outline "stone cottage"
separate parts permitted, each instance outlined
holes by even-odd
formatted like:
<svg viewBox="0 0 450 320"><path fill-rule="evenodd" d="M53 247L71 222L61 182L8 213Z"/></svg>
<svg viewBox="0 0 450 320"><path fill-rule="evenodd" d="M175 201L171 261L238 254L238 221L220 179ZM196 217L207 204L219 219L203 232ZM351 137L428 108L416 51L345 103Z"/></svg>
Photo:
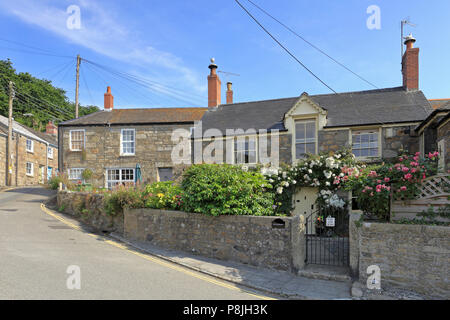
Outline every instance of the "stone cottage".
<svg viewBox="0 0 450 320"><path fill-rule="evenodd" d="M269 153L273 164L273 156L278 156L278 163L294 164L307 155L339 150L344 147L351 148L357 159L369 162L376 162L398 156L403 151L414 153L420 150L420 132L415 130L434 111L423 92L419 90L419 49L413 47L415 40L411 35L405 40L406 49L402 64L403 86L383 89L333 94L310 95L305 92L297 97L270 100L220 104L215 88L220 87L220 81L214 70L218 67L213 63L209 66L211 73L208 78L209 98L210 106L194 130L194 155L196 147L201 149L202 157L197 157L194 162L209 162L254 165L263 163L262 159L267 160ZM267 151L259 145L262 136L267 136ZM272 140L268 137L278 135L277 144L274 149ZM426 150L434 146L425 142ZM440 124L439 128L447 125L448 121ZM307 203L314 203L314 199L310 199Z"/></svg>
<svg viewBox="0 0 450 320"><path fill-rule="evenodd" d="M13 121L13 136L11 165L8 167L7 158L8 132L8 118L4 117L0 115L0 187L8 185L15 186L25 186L30 185L45 184L52 176L56 175L58 164L58 158L57 127L51 122L47 124L45 133L39 132ZM8 170L11 175L10 183L8 183Z"/></svg>
<svg viewBox="0 0 450 320"><path fill-rule="evenodd" d="M176 180L181 174L186 165L172 161L172 155L173 147L179 143L178 139L173 140L173 133L179 128L189 133L195 121L199 121L207 108L158 108L136 109L114 109L113 97L110 86L104 96L104 110L71 120L59 124L59 171L68 174L70 181L79 182L83 181L82 172L86 169L90 169L93 174L91 181L84 181L98 187L111 188L119 184L132 184L139 180L143 183L148 183L159 181Z"/></svg>

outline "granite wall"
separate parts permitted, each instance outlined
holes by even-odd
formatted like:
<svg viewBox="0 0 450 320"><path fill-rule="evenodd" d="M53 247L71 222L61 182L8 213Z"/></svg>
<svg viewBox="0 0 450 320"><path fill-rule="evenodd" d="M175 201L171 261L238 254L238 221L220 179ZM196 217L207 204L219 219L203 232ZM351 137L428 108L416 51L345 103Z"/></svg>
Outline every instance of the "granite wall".
<svg viewBox="0 0 450 320"><path fill-rule="evenodd" d="M132 209L124 211L124 236L130 239L147 242L168 249L178 250L216 259L232 261L263 267L295 272L304 266L304 255L305 251L304 236L304 225L301 221L302 217L286 217L236 216L210 216L199 214L174 211L151 209Z"/></svg>
<svg viewBox="0 0 450 320"><path fill-rule="evenodd" d="M450 261L450 228L442 226L414 225L363 222L360 227L356 227L352 218L351 234L350 238L351 258L350 262L352 269L356 266L359 270L359 281L364 285L367 280L367 268L371 265L379 265L381 272L381 288L400 288L414 291L430 299L450 299L450 291L449 269Z"/></svg>

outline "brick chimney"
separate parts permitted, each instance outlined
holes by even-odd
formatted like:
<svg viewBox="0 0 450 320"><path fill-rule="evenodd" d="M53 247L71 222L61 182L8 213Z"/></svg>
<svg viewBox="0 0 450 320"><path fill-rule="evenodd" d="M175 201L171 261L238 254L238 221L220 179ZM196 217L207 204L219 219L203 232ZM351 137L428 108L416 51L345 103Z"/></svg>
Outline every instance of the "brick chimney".
<svg viewBox="0 0 450 320"><path fill-rule="evenodd" d="M231 82L227 82L226 100L226 103L229 104L233 104L233 97L232 84Z"/></svg>
<svg viewBox="0 0 450 320"><path fill-rule="evenodd" d="M107 91L104 95L104 110L107 111L112 111L114 106L113 99L113 95L111 94L111 90L110 86L107 87Z"/></svg>
<svg viewBox="0 0 450 320"><path fill-rule="evenodd" d="M419 48L414 48L413 46L416 40L411 34L405 38L406 51L404 54L402 60L403 87L409 90L415 90L419 89Z"/></svg>
<svg viewBox="0 0 450 320"><path fill-rule="evenodd" d="M208 107L215 107L221 104L221 82L216 72L217 66L214 62L214 58L211 58L211 63L209 66L210 71L210 75L207 77L208 81Z"/></svg>
<svg viewBox="0 0 450 320"><path fill-rule="evenodd" d="M58 132L57 126L51 121L50 120L46 126L46 133L51 135L56 136Z"/></svg>

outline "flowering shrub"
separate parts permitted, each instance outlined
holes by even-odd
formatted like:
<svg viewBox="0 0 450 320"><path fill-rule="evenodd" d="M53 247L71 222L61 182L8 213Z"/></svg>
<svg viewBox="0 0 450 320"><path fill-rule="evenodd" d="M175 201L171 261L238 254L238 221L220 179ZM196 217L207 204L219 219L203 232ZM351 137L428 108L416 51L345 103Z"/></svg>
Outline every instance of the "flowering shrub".
<svg viewBox="0 0 450 320"><path fill-rule="evenodd" d="M133 186L125 186L121 185L113 190L109 190L104 193L104 204L105 212L111 215L114 215L123 211L124 208L140 208L144 207L144 203L142 195L142 190Z"/></svg>
<svg viewBox="0 0 450 320"><path fill-rule="evenodd" d="M181 195L182 191L180 187L171 181L166 181L164 182L157 182L146 186L142 194L144 206L148 208L163 209L168 209L179 210L182 205L182 197Z"/></svg>
<svg viewBox="0 0 450 320"><path fill-rule="evenodd" d="M220 215L274 215L272 208L273 202L273 194L264 191L270 187L262 174L258 172L243 169L239 167L230 165L203 164L191 166L184 174L181 186L183 190L182 199L183 203L182 207L184 211L201 213L215 216Z"/></svg>
<svg viewBox="0 0 450 320"><path fill-rule="evenodd" d="M421 159L419 151L413 156L403 155L399 157L397 162L393 164L383 164L376 166L368 167L362 170L359 175L349 175L348 179L344 184L345 189L353 191L360 209L366 214L381 219L387 219L389 214L389 209L390 195L392 194L394 200L401 200L414 199L418 194L419 187L424 179L435 173L438 152L430 153Z"/></svg>
<svg viewBox="0 0 450 320"><path fill-rule="evenodd" d="M269 182L272 186L272 191L275 196L275 212L289 214L292 209L292 202L293 196L298 187L315 187L319 188L318 202L319 206L341 208L345 206L346 202L337 196L336 191L341 188L341 182L348 180L349 173L357 175L360 169L356 166L355 158L350 150L343 150L335 153L312 155L292 167L286 167L281 169L277 172L263 171L266 175Z"/></svg>

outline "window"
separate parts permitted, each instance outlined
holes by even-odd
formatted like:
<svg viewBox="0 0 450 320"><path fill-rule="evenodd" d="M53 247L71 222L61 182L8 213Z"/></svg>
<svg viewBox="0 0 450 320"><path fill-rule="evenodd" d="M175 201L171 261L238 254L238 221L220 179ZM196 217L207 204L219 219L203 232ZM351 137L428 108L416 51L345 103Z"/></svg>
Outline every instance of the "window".
<svg viewBox="0 0 450 320"><path fill-rule="evenodd" d="M361 131L357 132L352 132L352 150L353 154L357 157L378 157L378 145L379 147L378 139L379 135L378 131Z"/></svg>
<svg viewBox="0 0 450 320"><path fill-rule="evenodd" d="M52 147L48 147L48 151L47 149L48 154L48 158L53 159L53 149Z"/></svg>
<svg viewBox="0 0 450 320"><path fill-rule="evenodd" d="M26 164L26 175L31 176L33 176L34 172L34 164L29 162L28 162Z"/></svg>
<svg viewBox="0 0 450 320"><path fill-rule="evenodd" d="M110 189L120 184L124 185L127 184L134 184L135 180L135 169L107 169L106 173L107 177L107 188Z"/></svg>
<svg viewBox="0 0 450 320"><path fill-rule="evenodd" d="M295 149L296 159L300 159L305 157L308 153L312 154L316 153L316 120L302 120L300 121L296 121L295 126Z"/></svg>
<svg viewBox="0 0 450 320"><path fill-rule="evenodd" d="M159 181L172 181L173 177L172 168L158 168L158 173Z"/></svg>
<svg viewBox="0 0 450 320"><path fill-rule="evenodd" d="M83 130L71 130L70 133L70 150L73 151L80 151L84 148L85 144L85 131Z"/></svg>
<svg viewBox="0 0 450 320"><path fill-rule="evenodd" d="M70 169L69 170L69 180L82 180L82 172L85 170L82 168L72 168Z"/></svg>
<svg viewBox="0 0 450 320"><path fill-rule="evenodd" d="M33 140L29 139L27 139L26 142L26 151L31 152L33 152L33 149L34 145Z"/></svg>
<svg viewBox="0 0 450 320"><path fill-rule="evenodd" d="M134 155L135 153L135 129L122 129L121 132L121 155Z"/></svg>
<svg viewBox="0 0 450 320"><path fill-rule="evenodd" d="M234 145L234 153L235 157L234 158L235 164L256 164L257 160L256 137L252 138L247 137L245 138L236 138Z"/></svg>

